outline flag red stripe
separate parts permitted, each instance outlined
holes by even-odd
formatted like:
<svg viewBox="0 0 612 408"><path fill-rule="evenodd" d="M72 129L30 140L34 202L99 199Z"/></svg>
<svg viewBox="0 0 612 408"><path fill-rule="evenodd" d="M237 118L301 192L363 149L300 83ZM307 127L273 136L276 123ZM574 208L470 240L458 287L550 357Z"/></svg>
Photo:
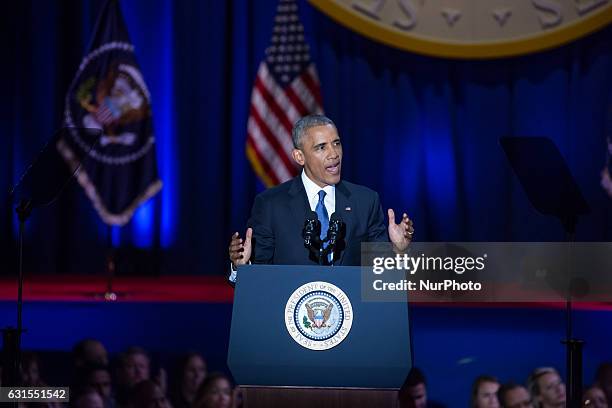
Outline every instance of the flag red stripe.
<svg viewBox="0 0 612 408"><path fill-rule="evenodd" d="M268 176L272 179L275 184L279 184L279 179L276 174L276 173L271 167L269 163L263 157L260 152L258 146L254 142L253 137L249 134L247 139L247 143L252 149L255 154L257 160L259 164Z"/></svg>
<svg viewBox="0 0 612 408"><path fill-rule="evenodd" d="M298 96L292 88L291 86L287 86L285 89L285 93L294 106L297 110L299 112L300 116L304 116L310 113L306 106L304 105Z"/></svg>
<svg viewBox="0 0 612 408"><path fill-rule="evenodd" d="M268 90L268 92L274 96L277 104L283 108L283 112L287 117L290 124L292 124L300 118L300 114L290 101L282 89L276 81L273 75L269 72L269 68L266 63L262 63L258 71L258 75L264 85ZM263 101L263 96L261 98Z"/></svg>
<svg viewBox="0 0 612 408"><path fill-rule="evenodd" d="M277 140L283 148L285 152L289 155L293 148L293 146L290 134L286 132L283 125L278 120L275 115L271 112L269 107L263 98L257 87L253 89L251 103L273 133ZM297 118L299 118L299 113L288 100L284 92L281 99L285 101L283 104L285 106L290 105L292 110Z"/></svg>
<svg viewBox="0 0 612 408"><path fill-rule="evenodd" d="M310 91L310 92L314 97L319 107L323 106L321 93L319 85L317 79L312 77L308 69L302 73L300 77L306 85Z"/></svg>
<svg viewBox="0 0 612 408"><path fill-rule="evenodd" d="M293 173L294 165L289 159L287 154L277 139L269 128L265 122L261 117L253 105L251 105L250 112L251 117L253 118L260 130L262 134L268 142L280 157L288 171L291 175Z"/></svg>
<svg viewBox="0 0 612 408"><path fill-rule="evenodd" d="M291 134L293 124L292 124L283 110L277 103L274 97L268 90L265 85L262 81L259 75L256 79L255 85L268 105L279 121L283 126L286 130L288 134Z"/></svg>

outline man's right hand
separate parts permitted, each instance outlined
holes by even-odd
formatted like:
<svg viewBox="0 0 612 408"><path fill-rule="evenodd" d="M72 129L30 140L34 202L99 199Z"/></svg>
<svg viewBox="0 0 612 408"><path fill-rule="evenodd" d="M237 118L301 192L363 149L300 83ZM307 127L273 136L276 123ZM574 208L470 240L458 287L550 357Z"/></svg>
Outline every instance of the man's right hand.
<svg viewBox="0 0 612 408"><path fill-rule="evenodd" d="M244 240L240 237L239 232L235 232L232 236L231 241L229 247L229 256L233 266L235 268L241 265L247 264L249 262L252 250L252 235L253 231L252 228L248 228L246 232L246 236Z"/></svg>

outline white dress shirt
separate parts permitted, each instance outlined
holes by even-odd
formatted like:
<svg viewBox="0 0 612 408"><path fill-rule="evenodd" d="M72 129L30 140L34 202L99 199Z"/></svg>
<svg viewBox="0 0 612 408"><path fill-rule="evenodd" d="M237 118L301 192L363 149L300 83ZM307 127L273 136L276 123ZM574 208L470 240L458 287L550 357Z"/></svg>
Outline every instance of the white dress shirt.
<svg viewBox="0 0 612 408"><path fill-rule="evenodd" d="M301 174L301 178L304 186L310 207L312 211L316 211L316 207L318 203L319 199L319 191L323 189L316 184L306 175L304 169ZM327 211L329 218L335 211L335 186L329 186L329 185L323 188L326 193L324 200L324 204Z"/></svg>
<svg viewBox="0 0 612 408"><path fill-rule="evenodd" d="M320 187L316 184L306 175L303 169L301 176L302 181L304 185L311 210L316 212L316 207L319 201L319 194L320 190L324 190L326 194L324 198L324 203L329 219L335 211L335 186L331 186L329 185L323 188ZM329 253L329 258L330 262L333 258L333 253Z"/></svg>

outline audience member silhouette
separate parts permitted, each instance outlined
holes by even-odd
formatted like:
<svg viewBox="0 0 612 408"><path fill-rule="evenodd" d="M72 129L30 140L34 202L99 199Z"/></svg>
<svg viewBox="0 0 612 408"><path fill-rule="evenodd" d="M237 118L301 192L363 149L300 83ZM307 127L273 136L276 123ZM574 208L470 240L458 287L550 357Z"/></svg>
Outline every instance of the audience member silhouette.
<svg viewBox="0 0 612 408"><path fill-rule="evenodd" d="M212 373L206 377L198 389L193 406L193 408L233 408L237 403L231 382L227 376L221 373Z"/></svg>
<svg viewBox="0 0 612 408"><path fill-rule="evenodd" d="M534 408L532 398L528 390L524 386L511 382L501 386L497 394L501 407L506 408Z"/></svg>
<svg viewBox="0 0 612 408"><path fill-rule="evenodd" d="M499 381L493 376L484 375L476 378L472 387L471 404L472 408L499 408L500 406L497 395L497 392L500 387Z"/></svg>
<svg viewBox="0 0 612 408"><path fill-rule="evenodd" d="M174 376L173 387L172 385L170 396L173 408L190 408L194 401L198 389L206 377L207 370L206 363L201 354L197 353L189 353L179 359Z"/></svg>
<svg viewBox="0 0 612 408"><path fill-rule="evenodd" d="M528 388L535 404L536 408L565 408L566 398L566 391L564 383L555 369L550 367L542 367L534 369L528 378L527 383Z"/></svg>

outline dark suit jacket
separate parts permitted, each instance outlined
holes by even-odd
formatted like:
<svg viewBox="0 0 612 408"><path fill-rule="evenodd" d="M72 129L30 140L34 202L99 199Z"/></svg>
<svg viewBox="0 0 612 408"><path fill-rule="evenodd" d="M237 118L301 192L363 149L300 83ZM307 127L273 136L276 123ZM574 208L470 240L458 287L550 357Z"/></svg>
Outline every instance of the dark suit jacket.
<svg viewBox="0 0 612 408"><path fill-rule="evenodd" d="M253 252L251 258L253 263L296 265L317 264L304 244L302 232L307 213L311 211L301 177L297 176L293 179L259 194L255 199L248 225L253 228ZM360 252L362 242L373 242L388 241L388 232L378 194L369 188L344 181L336 184L335 197L335 210L342 218L346 226L346 232L343 245L339 245L334 254L334 265L361 265Z"/></svg>

